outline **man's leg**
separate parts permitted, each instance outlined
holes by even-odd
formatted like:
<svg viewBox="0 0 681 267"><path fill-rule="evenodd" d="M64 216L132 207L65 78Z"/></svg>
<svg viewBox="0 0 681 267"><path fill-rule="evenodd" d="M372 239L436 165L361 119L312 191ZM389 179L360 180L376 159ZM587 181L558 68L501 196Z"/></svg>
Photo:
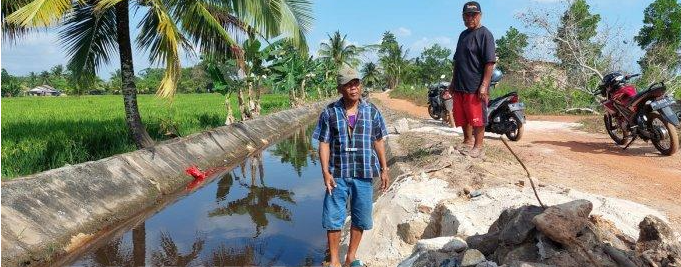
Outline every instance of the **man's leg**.
<svg viewBox="0 0 681 267"><path fill-rule="evenodd" d="M371 229L373 225L372 220L373 190L373 179L357 178L353 178L351 188L351 224L351 236L348 251L346 258L345 265L349 266L356 258L356 253L362 237L363 231Z"/></svg>
<svg viewBox="0 0 681 267"><path fill-rule="evenodd" d="M475 143L474 134L474 129L472 125L468 124L467 124L463 127L462 127L464 135L464 139L463 143L471 147L473 147Z"/></svg>
<svg viewBox="0 0 681 267"><path fill-rule="evenodd" d="M472 129L467 121L466 111L464 106L466 102L465 93L458 92L454 92L453 115L456 126L462 127L464 135L464 139L462 144L457 145L456 149L464 153L466 152L473 146Z"/></svg>
<svg viewBox="0 0 681 267"><path fill-rule="evenodd" d="M335 267L341 266L341 264L339 256L339 247L341 232L340 230L328 230L327 233L328 244L329 250L330 259L329 264L330 266Z"/></svg>
<svg viewBox="0 0 681 267"><path fill-rule="evenodd" d="M473 127L474 135L474 148L482 148L483 146L484 135L485 131L485 127L483 125L482 127L478 126L479 127Z"/></svg>
<svg viewBox="0 0 681 267"><path fill-rule="evenodd" d="M469 154L471 157L476 158L484 157L483 148L483 143L485 130L485 126L487 122L487 103L480 100L477 96L471 100L470 112L472 119L471 124L474 129L474 146L471 150Z"/></svg>
<svg viewBox="0 0 681 267"><path fill-rule="evenodd" d="M347 200L349 192L347 184L343 178L339 178L334 180L336 181L336 186L332 191L331 196L327 191L325 194L322 216L322 225L327 231L327 235L330 259L329 260L330 266L336 267L341 266L339 254L339 247L341 231L346 215Z"/></svg>
<svg viewBox="0 0 681 267"><path fill-rule="evenodd" d="M350 242L345 261L346 265L348 265L353 261L356 259L356 253L362 237L363 231L363 230L358 228L354 226L351 227L350 238Z"/></svg>

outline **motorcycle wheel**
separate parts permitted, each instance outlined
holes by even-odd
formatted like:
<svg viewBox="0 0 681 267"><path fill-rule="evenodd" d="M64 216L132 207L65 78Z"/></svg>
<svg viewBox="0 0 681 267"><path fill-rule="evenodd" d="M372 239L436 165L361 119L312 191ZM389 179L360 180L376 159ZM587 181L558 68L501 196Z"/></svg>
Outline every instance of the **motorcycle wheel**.
<svg viewBox="0 0 681 267"><path fill-rule="evenodd" d="M656 149L662 154L666 156L672 155L678 151L679 145L679 137L677 133L676 128L669 122L664 119L659 113L654 112L648 114L648 126L650 130L654 133L656 137L651 140ZM661 134L665 138L658 138ZM662 132L666 130L666 134Z"/></svg>
<svg viewBox="0 0 681 267"><path fill-rule="evenodd" d="M630 138L631 137L625 137L624 133L621 128L617 123L617 122L613 120L612 116L608 114L604 114L604 122L606 131L611 138L616 144L621 146L624 145L629 142Z"/></svg>
<svg viewBox="0 0 681 267"><path fill-rule="evenodd" d="M514 141L516 141L520 140L523 135L524 129L524 124L523 124L514 117L510 117L509 120L511 121L517 126L515 131L509 132L505 134L509 140Z"/></svg>
<svg viewBox="0 0 681 267"><path fill-rule="evenodd" d="M435 109L432 105L433 104L429 104L428 109L429 114L431 118L433 118L435 120L439 120L441 118L440 115Z"/></svg>

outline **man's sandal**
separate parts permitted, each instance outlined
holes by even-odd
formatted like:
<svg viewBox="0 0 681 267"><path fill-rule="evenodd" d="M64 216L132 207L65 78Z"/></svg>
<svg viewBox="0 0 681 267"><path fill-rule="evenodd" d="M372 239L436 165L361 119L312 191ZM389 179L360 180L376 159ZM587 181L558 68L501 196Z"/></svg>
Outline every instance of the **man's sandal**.
<svg viewBox="0 0 681 267"><path fill-rule="evenodd" d="M473 146L464 143L460 143L454 148L462 154L466 154L471 150Z"/></svg>
<svg viewBox="0 0 681 267"><path fill-rule="evenodd" d="M357 259L353 261L349 266L350 267L364 267L367 265L365 265L360 261L362 260Z"/></svg>

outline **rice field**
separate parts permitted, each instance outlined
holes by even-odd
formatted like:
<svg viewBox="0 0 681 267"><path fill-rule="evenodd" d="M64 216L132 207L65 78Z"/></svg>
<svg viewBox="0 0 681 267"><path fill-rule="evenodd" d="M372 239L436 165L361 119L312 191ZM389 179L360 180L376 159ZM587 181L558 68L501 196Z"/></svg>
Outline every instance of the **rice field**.
<svg viewBox="0 0 681 267"><path fill-rule="evenodd" d="M124 115L123 98L119 95L104 95L106 96L1 98L1 171L3 180L64 166L103 158L137 149L128 134ZM172 137L166 133L173 129L182 136L223 125L226 115L223 96L219 94L181 94L176 96L172 104L153 95L138 95L139 111L149 133L158 142ZM288 99L286 95L263 95L261 106L264 113L288 108ZM240 117L235 97L231 101L235 117Z"/></svg>

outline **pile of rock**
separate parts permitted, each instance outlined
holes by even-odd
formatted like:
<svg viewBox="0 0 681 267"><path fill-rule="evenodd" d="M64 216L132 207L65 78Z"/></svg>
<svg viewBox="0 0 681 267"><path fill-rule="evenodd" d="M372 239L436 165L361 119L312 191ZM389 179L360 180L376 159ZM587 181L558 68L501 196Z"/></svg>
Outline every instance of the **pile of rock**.
<svg viewBox="0 0 681 267"><path fill-rule="evenodd" d="M647 216L639 225L640 232L637 240L625 235L610 222L597 215L591 215L592 203L586 200L576 200L546 208L528 205L503 211L485 234L466 237L441 237L419 240L414 248L414 253L398 266L484 267L509 266L588 266L663 267L681 266L681 246L679 238L665 222L654 216Z"/></svg>

